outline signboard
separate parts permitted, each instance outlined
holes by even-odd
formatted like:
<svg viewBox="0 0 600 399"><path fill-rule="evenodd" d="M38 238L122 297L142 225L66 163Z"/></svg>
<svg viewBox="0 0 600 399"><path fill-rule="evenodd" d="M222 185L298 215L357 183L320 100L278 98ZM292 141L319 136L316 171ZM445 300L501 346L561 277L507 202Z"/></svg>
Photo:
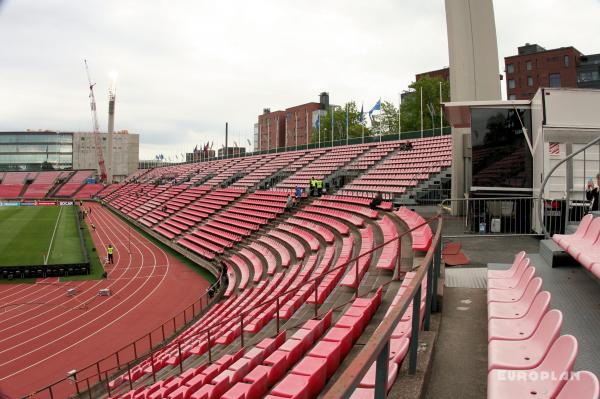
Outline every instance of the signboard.
<svg viewBox="0 0 600 399"><path fill-rule="evenodd" d="M37 201L36 204L38 206L52 206L56 205L56 201Z"/></svg>
<svg viewBox="0 0 600 399"><path fill-rule="evenodd" d="M26 202L21 202L21 206L35 206L35 202L33 201L24 201Z"/></svg>
<svg viewBox="0 0 600 399"><path fill-rule="evenodd" d="M60 201L59 204L61 206L72 206L74 204L73 201Z"/></svg>
<svg viewBox="0 0 600 399"><path fill-rule="evenodd" d="M20 204L20 202L1 202L0 205L3 206L19 206Z"/></svg>

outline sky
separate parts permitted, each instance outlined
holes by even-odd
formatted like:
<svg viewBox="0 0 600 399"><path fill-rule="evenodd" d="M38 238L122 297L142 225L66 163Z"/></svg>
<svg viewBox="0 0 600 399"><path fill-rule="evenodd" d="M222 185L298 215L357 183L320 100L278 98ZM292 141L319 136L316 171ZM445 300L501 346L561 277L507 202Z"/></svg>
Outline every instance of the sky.
<svg viewBox="0 0 600 399"><path fill-rule="evenodd" d="M192 150L195 145L212 140L216 149L224 142L225 122L229 122L231 139L243 145L253 138L253 125L265 106L275 110L317 100L321 91L329 91L331 102L337 104L354 101L368 109L379 99L398 102L398 96L414 79L415 74L448 66L448 57L444 0L375 0L365 1L321 0L185 1L149 0L0 0L0 132L39 129L66 131L90 131L93 125L89 109L88 87L83 60L87 59L95 86L100 129L106 132L109 76L112 71L118 72L115 129L140 134L140 159L152 159L156 153L177 154ZM600 53L600 0L494 0L499 56L499 72L503 71L503 57L516 54L518 45L535 42L548 49L572 45L585 54Z"/></svg>

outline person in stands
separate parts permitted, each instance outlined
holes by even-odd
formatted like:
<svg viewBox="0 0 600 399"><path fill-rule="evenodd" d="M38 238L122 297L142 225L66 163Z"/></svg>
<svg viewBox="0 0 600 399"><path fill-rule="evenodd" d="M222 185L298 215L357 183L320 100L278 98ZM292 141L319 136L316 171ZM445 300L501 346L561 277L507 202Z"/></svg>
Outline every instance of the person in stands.
<svg viewBox="0 0 600 399"><path fill-rule="evenodd" d="M317 190L317 194L320 198L322 196L323 182L323 181L319 179L317 180L316 181Z"/></svg>
<svg viewBox="0 0 600 399"><path fill-rule="evenodd" d="M590 178L587 185L586 193L586 197L588 201L592 201L591 211L600 211L599 197L600 189L600 172L596 176L598 186L594 187L593 180Z"/></svg>
<svg viewBox="0 0 600 399"><path fill-rule="evenodd" d="M113 255L114 247L111 245L113 244L109 244L107 248L108 262L112 264L114 263L113 259Z"/></svg>
<svg viewBox="0 0 600 399"><path fill-rule="evenodd" d="M295 197L297 201L299 201L302 195L302 188L300 186L296 186L295 191Z"/></svg>
<svg viewBox="0 0 600 399"><path fill-rule="evenodd" d="M94 233L96 230L96 228L94 223L91 223L91 227Z"/></svg>
<svg viewBox="0 0 600 399"><path fill-rule="evenodd" d="M310 196L315 196L316 194L316 190L317 184L316 186L316 181L313 176L312 178L311 176L310 183Z"/></svg>
<svg viewBox="0 0 600 399"><path fill-rule="evenodd" d="M291 194L288 194L288 196L286 202L286 210L291 210L293 205L293 200Z"/></svg>
<svg viewBox="0 0 600 399"><path fill-rule="evenodd" d="M372 210L376 209L382 203L383 199L381 192L378 192L375 197L371 200L370 205L369 205Z"/></svg>

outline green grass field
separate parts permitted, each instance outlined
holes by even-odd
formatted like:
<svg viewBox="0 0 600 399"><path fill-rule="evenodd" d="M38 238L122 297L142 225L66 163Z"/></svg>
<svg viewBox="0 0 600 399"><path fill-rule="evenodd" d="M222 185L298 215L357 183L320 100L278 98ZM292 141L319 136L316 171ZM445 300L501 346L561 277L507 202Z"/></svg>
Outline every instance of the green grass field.
<svg viewBox="0 0 600 399"><path fill-rule="evenodd" d="M39 265L44 264L44 258L50 249L48 257L47 264L60 264L84 262L84 256L82 252L78 235L75 214L70 206L32 206L30 207L0 207L0 266ZM50 250L51 239L52 245Z"/></svg>

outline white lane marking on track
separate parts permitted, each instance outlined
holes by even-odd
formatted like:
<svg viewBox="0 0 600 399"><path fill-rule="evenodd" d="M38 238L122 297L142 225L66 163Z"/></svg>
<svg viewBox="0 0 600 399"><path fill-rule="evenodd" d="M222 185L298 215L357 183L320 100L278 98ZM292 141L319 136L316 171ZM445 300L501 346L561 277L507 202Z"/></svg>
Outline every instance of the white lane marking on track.
<svg viewBox="0 0 600 399"><path fill-rule="evenodd" d="M165 274L159 282L154 287L152 291L148 293L145 297L129 310L114 320L106 324L101 328L95 331L95 332L51 355L13 373L4 377L0 378L0 382L29 369L63 352L68 350L110 326L137 308L161 286L167 274ZM166 258L168 265L171 265L167 254L159 247L148 241L150 245L157 248ZM151 251L155 260L156 260L153 251ZM141 244L147 248L148 248L145 244ZM30 354L28 353L22 356Z"/></svg>

